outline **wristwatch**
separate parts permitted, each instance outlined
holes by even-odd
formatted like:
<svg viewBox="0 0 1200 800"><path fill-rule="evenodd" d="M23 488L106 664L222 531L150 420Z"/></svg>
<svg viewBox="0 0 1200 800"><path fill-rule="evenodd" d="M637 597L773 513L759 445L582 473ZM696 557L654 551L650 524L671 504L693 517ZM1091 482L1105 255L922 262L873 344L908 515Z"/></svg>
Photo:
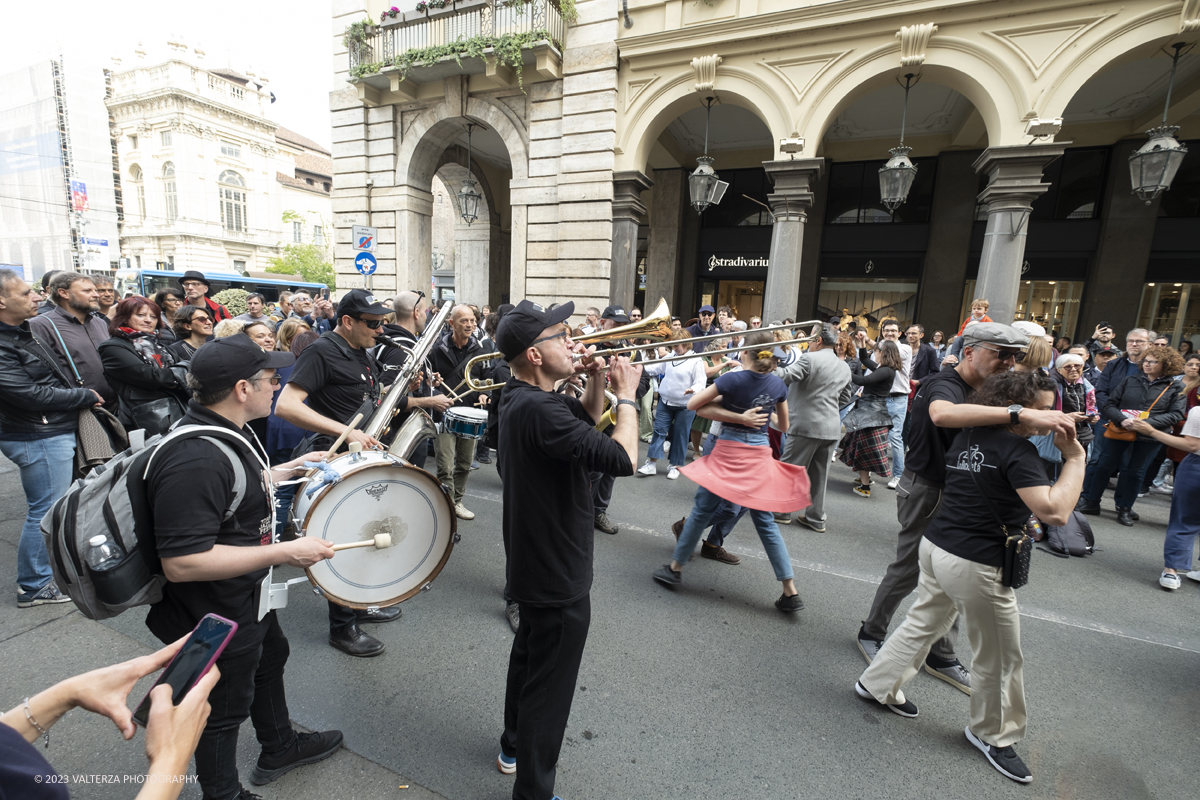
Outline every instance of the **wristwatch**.
<svg viewBox="0 0 1200 800"><path fill-rule="evenodd" d="M1008 407L1008 411L1010 416L1010 424L1015 425L1020 424L1019 414L1023 409L1023 405L1015 404Z"/></svg>

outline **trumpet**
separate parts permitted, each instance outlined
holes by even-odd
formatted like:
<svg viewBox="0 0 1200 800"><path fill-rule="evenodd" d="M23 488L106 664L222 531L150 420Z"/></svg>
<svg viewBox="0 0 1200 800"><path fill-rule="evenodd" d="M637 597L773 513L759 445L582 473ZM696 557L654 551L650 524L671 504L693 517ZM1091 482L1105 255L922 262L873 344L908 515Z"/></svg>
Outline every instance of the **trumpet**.
<svg viewBox="0 0 1200 800"><path fill-rule="evenodd" d="M608 357L626 355L646 350L653 350L666 346L663 342L671 336L670 324L671 316L665 300L661 298L652 316L636 322L572 339L575 343L593 344L630 338L643 338L655 340L651 344L629 345L605 350L603 356ZM695 357L720 355L762 348L761 345L744 345L713 351L684 354L636 362L641 366L667 363ZM501 388L504 384L475 380L469 376L474 363L503 358L503 354L497 352L484 354L471 359L464 371L467 376L467 384L473 392L487 392ZM713 342L732 338L730 333L720 333L674 340L667 343L671 346ZM809 320L798 322L758 328L753 332L775 332L823 325L823 320ZM819 338L819 333L790 339L789 343L811 342ZM580 361L584 356L576 354L573 358ZM598 372L608 371L606 366Z"/></svg>

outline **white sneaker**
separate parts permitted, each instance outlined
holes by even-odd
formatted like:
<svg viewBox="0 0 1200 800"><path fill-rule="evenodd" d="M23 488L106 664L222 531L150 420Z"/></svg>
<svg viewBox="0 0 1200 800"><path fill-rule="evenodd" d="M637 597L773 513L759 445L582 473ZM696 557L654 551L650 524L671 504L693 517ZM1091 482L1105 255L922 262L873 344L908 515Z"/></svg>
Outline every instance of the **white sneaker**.
<svg viewBox="0 0 1200 800"><path fill-rule="evenodd" d="M676 480L679 476L679 471L675 466L671 466L666 476L668 480Z"/></svg>
<svg viewBox="0 0 1200 800"><path fill-rule="evenodd" d="M465 520L471 520L475 518L475 514L467 509L460 503L455 504L455 511L457 518Z"/></svg>
<svg viewBox="0 0 1200 800"><path fill-rule="evenodd" d="M897 489L900 480L897 476L887 482L887 488L893 490Z"/></svg>
<svg viewBox="0 0 1200 800"><path fill-rule="evenodd" d="M1181 581L1178 574L1164 571L1159 580L1159 585L1163 588L1169 590L1175 590L1181 588Z"/></svg>
<svg viewBox="0 0 1200 800"><path fill-rule="evenodd" d="M1200 570L1194 570L1186 573L1187 578L1193 581L1200 582Z"/></svg>
<svg viewBox="0 0 1200 800"><path fill-rule="evenodd" d="M657 468L656 461L651 460L647 460L645 464L636 471L641 475L652 476L657 474Z"/></svg>
<svg viewBox="0 0 1200 800"><path fill-rule="evenodd" d="M1150 493L1160 495L1166 495L1168 496L1173 495L1173 489L1165 487L1161 487L1153 484L1150 488Z"/></svg>
<svg viewBox="0 0 1200 800"><path fill-rule="evenodd" d="M670 442L666 440L663 444L664 454L669 454L670 450Z"/></svg>

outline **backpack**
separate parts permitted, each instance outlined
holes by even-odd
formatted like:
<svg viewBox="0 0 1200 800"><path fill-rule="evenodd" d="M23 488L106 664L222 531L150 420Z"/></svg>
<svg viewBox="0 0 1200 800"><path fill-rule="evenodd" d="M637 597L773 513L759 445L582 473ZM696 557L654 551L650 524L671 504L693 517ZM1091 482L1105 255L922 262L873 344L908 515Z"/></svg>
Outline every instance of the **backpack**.
<svg viewBox="0 0 1200 800"><path fill-rule="evenodd" d="M1064 558L1094 554L1096 549L1094 535L1088 519L1080 511L1073 511L1064 526L1046 526L1046 543L1050 549L1040 548L1045 552Z"/></svg>
<svg viewBox="0 0 1200 800"><path fill-rule="evenodd" d="M160 602L166 578L157 554L153 518L146 482L156 456L170 443L200 437L214 444L228 459L235 473L234 497L223 518L229 519L237 510L246 492L247 476L241 459L230 443L247 450L247 440L226 428L201 425L184 425L146 440L143 445L125 450L72 484L64 496L54 503L40 525L49 555L54 578L61 592L69 596L83 615L96 621L113 617L132 607ZM85 565L90 538L103 533L123 548L127 556L111 570L94 573Z"/></svg>

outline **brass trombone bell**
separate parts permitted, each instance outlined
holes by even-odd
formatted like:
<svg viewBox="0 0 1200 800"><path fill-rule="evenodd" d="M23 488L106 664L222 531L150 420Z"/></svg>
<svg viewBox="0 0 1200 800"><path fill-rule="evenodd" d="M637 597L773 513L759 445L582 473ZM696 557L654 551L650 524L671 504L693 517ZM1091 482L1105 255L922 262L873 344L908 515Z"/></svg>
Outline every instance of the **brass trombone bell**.
<svg viewBox="0 0 1200 800"><path fill-rule="evenodd" d="M671 316L665 297L661 299L651 315L641 320L594 333L572 338L574 342L586 345L623 339L649 339L657 341L665 341L671 337Z"/></svg>

